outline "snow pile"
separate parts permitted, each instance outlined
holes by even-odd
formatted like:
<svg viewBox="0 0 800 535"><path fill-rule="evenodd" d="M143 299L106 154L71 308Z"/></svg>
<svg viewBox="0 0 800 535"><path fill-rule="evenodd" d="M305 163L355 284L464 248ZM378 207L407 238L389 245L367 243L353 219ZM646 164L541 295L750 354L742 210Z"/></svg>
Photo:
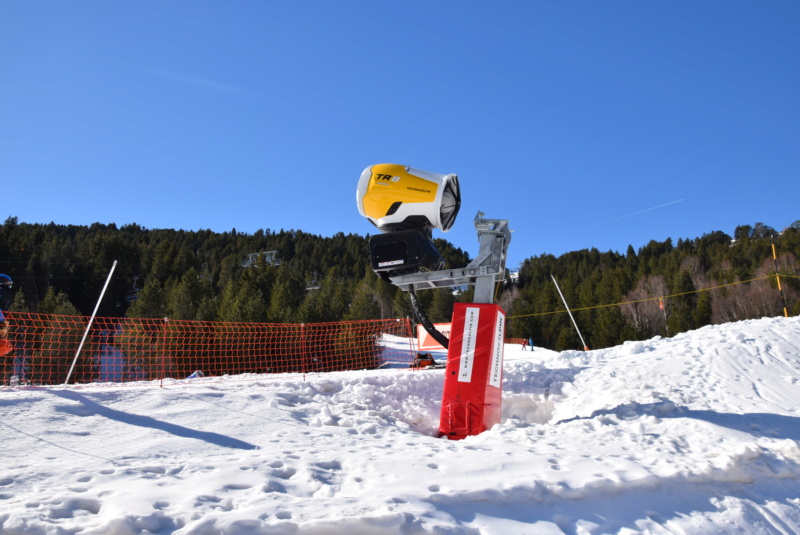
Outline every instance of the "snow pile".
<svg viewBox="0 0 800 535"><path fill-rule="evenodd" d="M775 318L709 327L668 339L655 339L592 352L521 351L518 345L506 347L503 422L487 433L458 442L436 438L444 370L413 371L400 369L313 375L260 376L249 382L196 382L164 387L99 387L0 390L0 449L4 465L0 478L0 533L91 534L349 534L668 533L800 533L800 318Z"/></svg>

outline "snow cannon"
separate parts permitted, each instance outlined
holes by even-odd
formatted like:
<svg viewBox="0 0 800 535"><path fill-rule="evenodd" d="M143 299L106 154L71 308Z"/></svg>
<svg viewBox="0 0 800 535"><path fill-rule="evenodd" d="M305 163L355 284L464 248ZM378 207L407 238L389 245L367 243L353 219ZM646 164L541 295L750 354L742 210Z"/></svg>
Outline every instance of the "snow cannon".
<svg viewBox="0 0 800 535"><path fill-rule="evenodd" d="M511 236L507 220L487 219L479 211L474 221L480 247L478 256L465 267L444 269L445 263L432 241L432 229L447 232L453 225L461 204L459 181L455 174L444 175L395 164L376 164L365 169L359 180L356 199L359 212L382 232L370 238L369 246L372 269L386 281L409 293L412 309L429 335L448 351L439 433L450 439L460 439L481 433L501 421L503 346L505 332L505 312L494 302L496 285L504 280L507 249ZM450 338L440 332L428 318L416 296L416 289L449 288L474 284L473 304L457 303L454 308Z"/></svg>

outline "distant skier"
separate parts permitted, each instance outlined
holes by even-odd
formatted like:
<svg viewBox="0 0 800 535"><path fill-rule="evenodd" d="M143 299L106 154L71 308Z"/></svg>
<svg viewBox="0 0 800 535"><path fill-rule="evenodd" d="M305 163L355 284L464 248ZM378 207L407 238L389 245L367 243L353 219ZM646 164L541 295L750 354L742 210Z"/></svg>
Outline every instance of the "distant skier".
<svg viewBox="0 0 800 535"><path fill-rule="evenodd" d="M12 299L12 294L11 289L13 285L13 282L10 276L5 274L0 274L0 310L7 311L11 303Z"/></svg>
<svg viewBox="0 0 800 535"><path fill-rule="evenodd" d="M12 299L12 291L11 291L13 284L11 277L5 274L0 274L0 338L7 339L8 327L5 316L3 313L9 309Z"/></svg>
<svg viewBox="0 0 800 535"><path fill-rule="evenodd" d="M0 364L0 384L6 384L8 380L8 375L12 368L13 362L13 356L8 355L13 351L13 347L8 339L8 334L9 326L4 313L9 307L12 300L12 290L13 282L10 276L4 274L0 274L0 359L2 362Z"/></svg>

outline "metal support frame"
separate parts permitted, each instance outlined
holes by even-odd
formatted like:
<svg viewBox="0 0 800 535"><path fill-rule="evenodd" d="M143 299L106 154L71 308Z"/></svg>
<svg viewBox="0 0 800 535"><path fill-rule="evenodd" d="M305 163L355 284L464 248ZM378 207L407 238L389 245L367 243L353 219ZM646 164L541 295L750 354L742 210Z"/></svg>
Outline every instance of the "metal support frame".
<svg viewBox="0 0 800 535"><path fill-rule="evenodd" d="M484 212L478 212L474 220L480 246L478 256L464 268L390 276L390 281L404 291L431 289L475 284L474 303L493 303L495 283L504 279L507 251L511 238L511 232L508 227L508 220L484 219Z"/></svg>

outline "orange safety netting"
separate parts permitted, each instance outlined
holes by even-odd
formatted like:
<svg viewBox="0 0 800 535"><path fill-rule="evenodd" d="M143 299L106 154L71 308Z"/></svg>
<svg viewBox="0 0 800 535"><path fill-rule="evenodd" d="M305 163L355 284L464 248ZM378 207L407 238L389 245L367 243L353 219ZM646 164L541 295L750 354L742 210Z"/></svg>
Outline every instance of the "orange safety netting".
<svg viewBox="0 0 800 535"><path fill-rule="evenodd" d="M410 365L415 354L410 320L377 320L306 324L271 324L98 317L92 323L77 359L69 383L146 381L186 378L199 371L206 377L212 376L298 372L305 373L377 368L391 364ZM90 321L89 317L6 312L9 327L8 340L14 349L2 358L2 384L8 384L13 375L20 384L35 385L64 384Z"/></svg>

